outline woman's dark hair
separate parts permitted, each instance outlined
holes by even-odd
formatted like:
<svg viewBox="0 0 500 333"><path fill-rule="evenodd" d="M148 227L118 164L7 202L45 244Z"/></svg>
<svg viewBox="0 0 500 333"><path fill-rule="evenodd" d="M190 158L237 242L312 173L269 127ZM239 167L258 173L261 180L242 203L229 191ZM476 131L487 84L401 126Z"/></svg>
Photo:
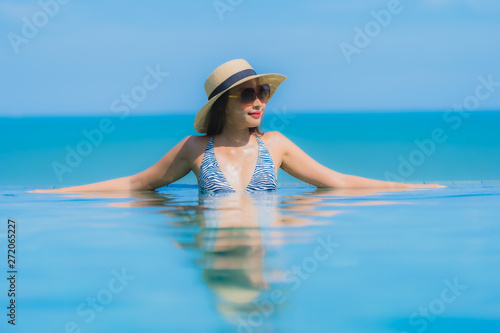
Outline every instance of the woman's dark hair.
<svg viewBox="0 0 500 333"><path fill-rule="evenodd" d="M223 129L226 118L226 114L225 111L228 99L228 95L229 91L227 91L219 97L214 103L210 109L207 116L207 135L210 136L216 135L221 133ZM260 130L259 126L248 128L251 134L255 133L259 135L259 136L265 134Z"/></svg>

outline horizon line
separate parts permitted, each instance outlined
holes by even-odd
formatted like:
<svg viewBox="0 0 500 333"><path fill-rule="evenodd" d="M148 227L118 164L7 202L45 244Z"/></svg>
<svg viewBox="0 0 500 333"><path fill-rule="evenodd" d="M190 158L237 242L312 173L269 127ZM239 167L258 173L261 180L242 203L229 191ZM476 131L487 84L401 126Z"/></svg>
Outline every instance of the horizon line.
<svg viewBox="0 0 500 333"><path fill-rule="evenodd" d="M307 114L328 114L365 113L441 113L450 111L454 112L458 112L451 109L404 109L400 110L390 109L365 109L343 110L318 109L309 111L294 109L281 111L278 113ZM114 113L108 113L97 112L93 113L47 113L37 114L33 113L15 114L0 114L0 118L40 118L61 117L65 117L69 118L74 117L122 117L124 116ZM198 112L186 111L152 111L130 114L124 117L161 116L169 116L173 115L182 116L195 116ZM475 113L480 112L499 112L500 109L480 109L469 111L465 110L462 112L471 112ZM267 112L272 114L274 110Z"/></svg>

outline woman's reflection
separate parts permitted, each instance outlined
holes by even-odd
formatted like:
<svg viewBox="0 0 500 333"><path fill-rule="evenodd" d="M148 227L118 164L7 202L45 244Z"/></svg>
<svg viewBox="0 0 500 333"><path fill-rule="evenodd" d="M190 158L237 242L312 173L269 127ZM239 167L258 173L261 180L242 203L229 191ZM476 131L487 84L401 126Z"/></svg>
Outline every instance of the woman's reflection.
<svg viewBox="0 0 500 333"><path fill-rule="evenodd" d="M83 194L83 196L93 196L113 198L131 198L131 201L116 202L110 205L124 207L158 207L158 212L169 216L172 226L194 231L190 241L175 239L174 244L183 249L195 249L199 252L195 262L200 268L203 280L208 288L214 293L216 307L227 321L240 325L246 325L245 320L250 315L266 312L265 305L273 288L280 288L287 283L282 278L287 267L268 267L264 259L271 259L280 266L280 257L284 254L276 255L275 247L285 245L295 242L306 243L313 243L318 231L297 233L296 227L334 223L332 217L339 213L348 211L342 207L370 205L385 205L395 203L390 201L376 200L376 196L384 193L373 189L341 189L313 189L315 190L292 191L290 196L282 193L279 197L277 191L262 192L250 194L244 192L209 194L198 192L198 199L167 192L144 192ZM277 311L284 303L274 304L273 313ZM274 258L265 257L267 251L272 251Z"/></svg>

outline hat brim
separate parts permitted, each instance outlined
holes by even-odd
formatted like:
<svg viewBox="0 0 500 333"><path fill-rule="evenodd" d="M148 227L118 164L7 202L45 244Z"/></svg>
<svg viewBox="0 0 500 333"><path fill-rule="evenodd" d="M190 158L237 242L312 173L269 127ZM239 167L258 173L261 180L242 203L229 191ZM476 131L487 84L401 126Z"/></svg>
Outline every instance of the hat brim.
<svg viewBox="0 0 500 333"><path fill-rule="evenodd" d="M268 74L264 74L252 75L238 81L223 91L211 98L198 112L195 118L194 123L195 130L200 133L207 133L207 126L206 119L209 111L212 106L219 97L226 92L236 86L247 81L258 78L261 84L266 83L270 86L270 96L269 100L271 99L280 84L288 78L284 75L273 73Z"/></svg>

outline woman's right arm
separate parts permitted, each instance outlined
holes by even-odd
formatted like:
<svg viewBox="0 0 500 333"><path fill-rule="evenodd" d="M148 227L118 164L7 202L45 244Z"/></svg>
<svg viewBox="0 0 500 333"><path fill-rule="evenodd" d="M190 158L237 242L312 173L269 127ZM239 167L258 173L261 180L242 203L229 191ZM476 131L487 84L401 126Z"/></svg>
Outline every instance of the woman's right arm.
<svg viewBox="0 0 500 333"><path fill-rule="evenodd" d="M123 177L95 183L85 185L61 188L62 189L42 190L27 191L30 192L75 192L98 191L122 191L145 190L152 190L169 184L174 182L188 174L191 170L191 162L189 158L189 148L187 144L191 136L187 136L174 147L155 164L149 168L141 172L131 176Z"/></svg>
<svg viewBox="0 0 500 333"><path fill-rule="evenodd" d="M335 171L324 166L317 162L291 141L282 134L278 132L274 132L277 138L282 151L282 160L281 167L284 171L301 180L320 188L387 188L391 189L402 188L406 188L410 189L417 188L441 188L446 186L435 184L415 184L392 182L366 178L358 176L345 174Z"/></svg>

